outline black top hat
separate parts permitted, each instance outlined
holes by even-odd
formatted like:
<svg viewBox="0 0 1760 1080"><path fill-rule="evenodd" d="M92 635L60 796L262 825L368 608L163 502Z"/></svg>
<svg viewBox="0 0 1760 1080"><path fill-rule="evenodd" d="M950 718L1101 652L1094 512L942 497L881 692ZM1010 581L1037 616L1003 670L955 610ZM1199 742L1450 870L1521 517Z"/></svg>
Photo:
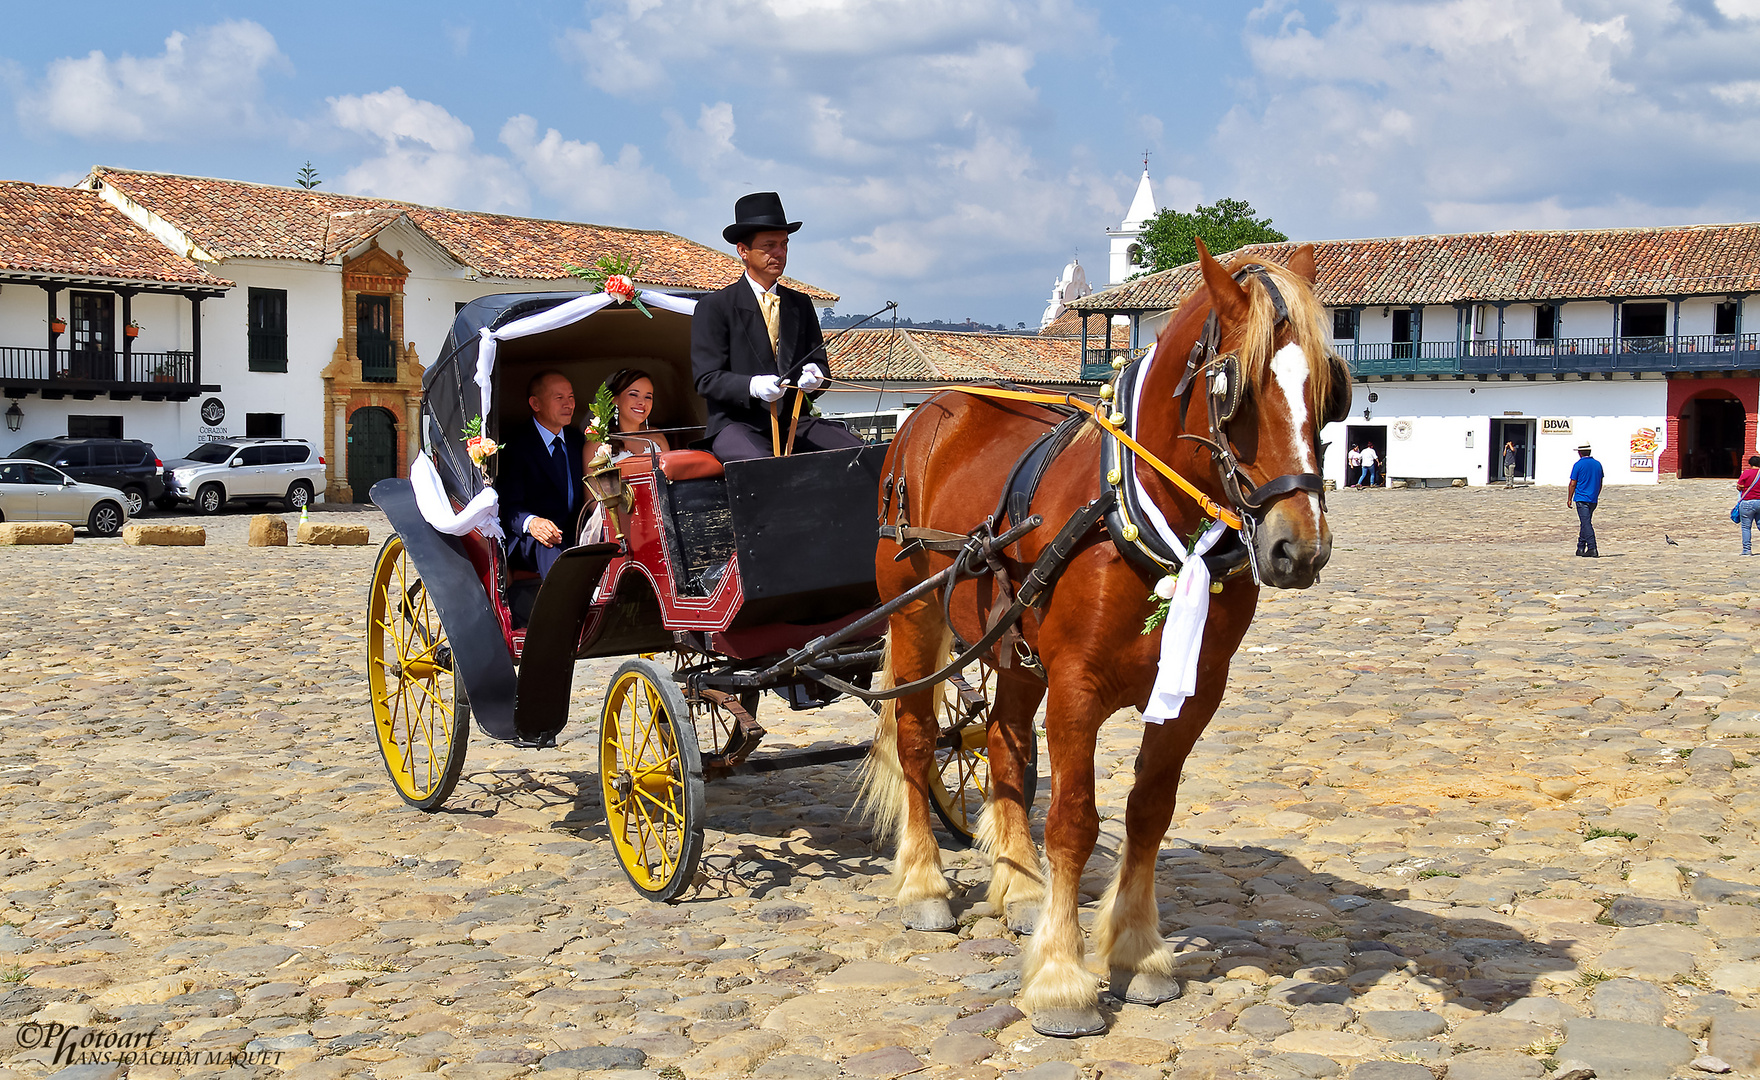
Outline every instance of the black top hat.
<svg viewBox="0 0 1760 1080"><path fill-rule="evenodd" d="M725 241L735 244L743 242L756 232L772 230L785 230L792 235L802 226L801 221L788 222L779 195L774 192L759 192L746 195L737 200L735 208L735 223L725 228L723 234Z"/></svg>

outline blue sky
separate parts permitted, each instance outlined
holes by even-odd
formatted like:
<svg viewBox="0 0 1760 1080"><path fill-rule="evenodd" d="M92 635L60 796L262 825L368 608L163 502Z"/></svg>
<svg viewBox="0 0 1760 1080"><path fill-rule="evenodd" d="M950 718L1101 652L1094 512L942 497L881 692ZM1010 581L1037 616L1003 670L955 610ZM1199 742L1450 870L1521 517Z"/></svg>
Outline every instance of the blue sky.
<svg viewBox="0 0 1760 1080"><path fill-rule="evenodd" d="M1066 0L627 0L585 3L100 3L12 6L0 56L0 177L70 183L96 163L287 184L309 158L332 189L469 208L672 230L713 245L740 193L773 188L808 226L797 236L790 272L844 295L839 311L867 311L896 298L910 317L1035 323L1061 265L1078 250L1095 278L1104 274L1104 229L1123 216L1147 149L1160 203L1181 208L1227 196L1246 198L1294 237L1311 239L1524 227L1606 226L1760 219L1760 0L1188 0L1174 4Z"/></svg>

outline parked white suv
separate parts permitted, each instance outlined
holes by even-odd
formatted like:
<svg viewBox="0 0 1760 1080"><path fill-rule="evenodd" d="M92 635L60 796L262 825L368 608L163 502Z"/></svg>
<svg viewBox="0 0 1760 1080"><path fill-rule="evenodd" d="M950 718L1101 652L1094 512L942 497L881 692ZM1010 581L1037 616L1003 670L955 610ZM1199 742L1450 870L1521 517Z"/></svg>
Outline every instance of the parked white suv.
<svg viewBox="0 0 1760 1080"><path fill-rule="evenodd" d="M216 514L230 499L256 504L279 499L289 511L300 509L315 501L324 488L325 462L304 440L274 439L231 439L200 444L188 457L164 462L166 492L161 508L192 503L200 514Z"/></svg>

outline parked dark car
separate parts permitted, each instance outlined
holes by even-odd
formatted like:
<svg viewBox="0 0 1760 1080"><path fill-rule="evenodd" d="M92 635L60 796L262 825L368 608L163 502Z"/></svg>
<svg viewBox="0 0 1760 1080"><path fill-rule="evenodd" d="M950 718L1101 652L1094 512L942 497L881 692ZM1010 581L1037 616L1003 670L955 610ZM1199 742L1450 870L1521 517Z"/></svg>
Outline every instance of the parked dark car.
<svg viewBox="0 0 1760 1080"><path fill-rule="evenodd" d="M150 444L139 440L94 437L80 438L62 436L30 442L13 453L11 458L35 460L52 465L78 481L115 488L122 492L130 518L139 515L149 501L162 498L165 493L162 462Z"/></svg>

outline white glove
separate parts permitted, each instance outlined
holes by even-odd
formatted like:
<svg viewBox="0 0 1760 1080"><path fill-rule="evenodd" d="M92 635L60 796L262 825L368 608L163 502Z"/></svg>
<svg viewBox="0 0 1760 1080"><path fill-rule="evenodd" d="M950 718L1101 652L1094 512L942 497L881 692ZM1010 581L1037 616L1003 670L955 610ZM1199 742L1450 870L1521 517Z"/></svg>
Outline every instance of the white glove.
<svg viewBox="0 0 1760 1080"><path fill-rule="evenodd" d="M752 397L767 402L776 402L784 396L785 390L779 377L775 375L760 375L752 378L750 382L750 393Z"/></svg>
<svg viewBox="0 0 1760 1080"><path fill-rule="evenodd" d="M806 391L814 391L824 384L826 376L816 363L810 363L805 365L798 380L799 387Z"/></svg>

